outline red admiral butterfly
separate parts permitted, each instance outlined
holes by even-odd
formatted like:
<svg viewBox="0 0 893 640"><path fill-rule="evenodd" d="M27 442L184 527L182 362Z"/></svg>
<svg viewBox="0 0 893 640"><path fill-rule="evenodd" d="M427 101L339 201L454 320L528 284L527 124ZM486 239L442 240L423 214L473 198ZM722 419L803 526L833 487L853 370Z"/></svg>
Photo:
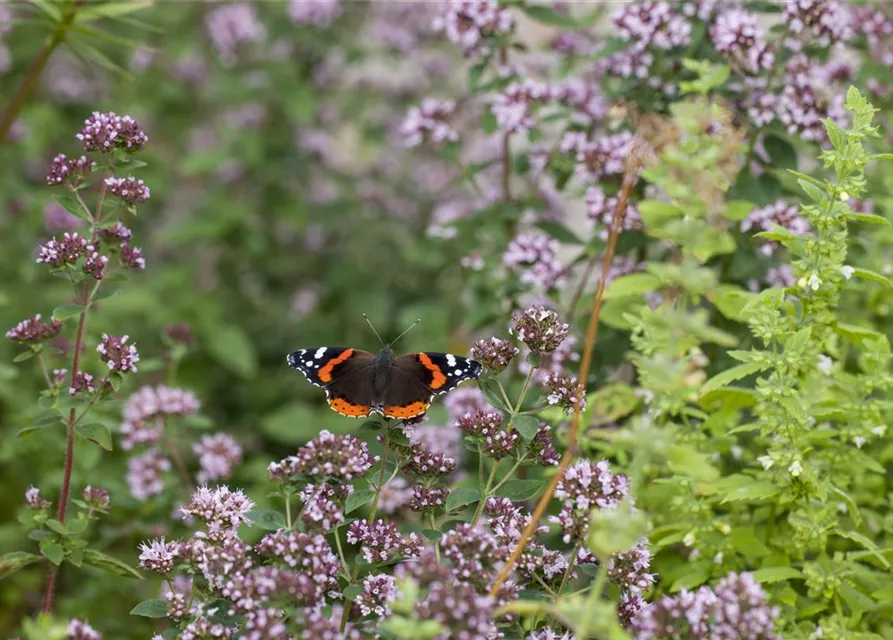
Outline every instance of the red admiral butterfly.
<svg viewBox="0 0 893 640"><path fill-rule="evenodd" d="M423 352L395 356L390 344L384 344L378 355L363 350L340 347L325 347L301 349L286 356L289 366L302 372L310 382L325 389L330 407L341 415L358 418L377 413L387 417L406 419L421 416L426 412L434 396L452 390L463 381L478 378L483 367L477 361L447 353Z"/></svg>

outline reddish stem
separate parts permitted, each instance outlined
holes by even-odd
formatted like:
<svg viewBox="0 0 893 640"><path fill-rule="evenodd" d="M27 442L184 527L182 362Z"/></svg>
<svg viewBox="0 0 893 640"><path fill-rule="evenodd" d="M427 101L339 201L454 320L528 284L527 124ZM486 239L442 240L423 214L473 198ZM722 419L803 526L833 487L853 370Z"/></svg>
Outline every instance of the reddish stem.
<svg viewBox="0 0 893 640"><path fill-rule="evenodd" d="M613 216L607 246L602 262L602 271L590 316L582 358L579 377L583 386L589 374L594 346L597 338L601 309L609 271L612 264L616 245L632 190L637 180L638 168L637 158L630 157ZM579 393L568 435L567 447L561 459L557 470L536 507L516 546L489 590L491 597L496 595L529 542L553 496L554 492L564 473L576 455L578 437L584 393Z"/></svg>

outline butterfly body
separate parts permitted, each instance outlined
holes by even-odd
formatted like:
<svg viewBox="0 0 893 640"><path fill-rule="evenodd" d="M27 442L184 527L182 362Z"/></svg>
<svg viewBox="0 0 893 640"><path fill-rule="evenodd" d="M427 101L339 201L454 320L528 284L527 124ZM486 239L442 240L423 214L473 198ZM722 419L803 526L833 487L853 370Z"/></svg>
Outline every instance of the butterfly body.
<svg viewBox="0 0 893 640"><path fill-rule="evenodd" d="M482 367L478 362L448 353L428 352L411 353L395 356L390 345L385 345L377 355L363 350L341 347L324 347L301 349L288 354L288 365L302 372L310 382L325 389L330 408L343 415L360 418L375 413L394 418L415 418L426 412L434 395L451 390L463 381L478 377Z"/></svg>

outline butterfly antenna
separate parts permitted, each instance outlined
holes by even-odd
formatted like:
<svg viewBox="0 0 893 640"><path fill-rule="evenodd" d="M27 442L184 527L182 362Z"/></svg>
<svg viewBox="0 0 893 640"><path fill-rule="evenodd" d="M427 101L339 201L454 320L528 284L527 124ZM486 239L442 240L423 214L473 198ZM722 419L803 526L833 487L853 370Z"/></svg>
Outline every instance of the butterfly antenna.
<svg viewBox="0 0 893 640"><path fill-rule="evenodd" d="M382 346L384 346L384 343L374 326L371 322L367 315L364 312L363 316L366 321L369 325L373 332L379 340Z"/></svg>
<svg viewBox="0 0 893 640"><path fill-rule="evenodd" d="M411 325L402 333L391 343L392 345L396 343L401 338L405 335L413 328L422 321L420 320L422 319L418 319Z"/></svg>

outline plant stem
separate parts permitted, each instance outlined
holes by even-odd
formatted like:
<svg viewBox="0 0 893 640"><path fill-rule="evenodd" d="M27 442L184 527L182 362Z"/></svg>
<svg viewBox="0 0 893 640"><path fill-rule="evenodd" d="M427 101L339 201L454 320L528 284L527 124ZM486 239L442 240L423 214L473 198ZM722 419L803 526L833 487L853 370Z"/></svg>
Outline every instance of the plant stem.
<svg viewBox="0 0 893 640"><path fill-rule="evenodd" d="M52 388L53 384L49 375L48 369L44 360L42 353L38 353L37 356L48 388Z"/></svg>
<svg viewBox="0 0 893 640"><path fill-rule="evenodd" d="M602 270L589 320L579 376L579 380L584 387L588 378L591 365L593 350L596 342L607 277L613 262L616 245L632 190L637 181L639 161L638 155L634 150L628 161L621 188L614 211L605 253L602 262ZM496 595L530 540L551 500L557 485L576 454L577 444L584 393L579 393L568 435L567 446L556 471L535 509L518 542L489 591L491 596Z"/></svg>
<svg viewBox="0 0 893 640"><path fill-rule="evenodd" d="M54 50L62 43L69 28L72 24L78 9L86 0L74 0L66 13L58 24L53 34L35 58L31 61L24 78L4 112L0 121L0 146L4 143L13 123L24 105L44 68Z"/></svg>
<svg viewBox="0 0 893 640"><path fill-rule="evenodd" d="M518 414L522 405L524 399L526 395L535 372L535 367L531 366L529 370L523 387L521 393L515 406L513 412L514 416Z"/></svg>
<svg viewBox="0 0 893 640"><path fill-rule="evenodd" d="M569 561L569 565L563 577L557 593L561 595L564 591L575 566L579 551L582 545L582 541L578 540L574 547Z"/></svg>
<svg viewBox="0 0 893 640"><path fill-rule="evenodd" d="M379 479L375 491L372 505L368 522L373 523L376 515L381 492L385 483L384 479L389 449L389 438L391 426L385 428L385 437L383 445L383 451ZM341 633L345 631L349 615L351 601L345 600L339 628ZM349 584L353 584L359 573L360 567L355 558L353 569L350 574L349 580Z"/></svg>
<svg viewBox="0 0 893 640"><path fill-rule="evenodd" d="M290 494L286 496L285 502L286 514L286 519L287 529L290 530L292 529L292 519L291 515Z"/></svg>
<svg viewBox="0 0 893 640"><path fill-rule="evenodd" d="M474 514L471 524L475 526L482 512L486 502L492 489L492 487L499 464L498 459L494 464L489 475L486 486L482 488L481 498Z"/></svg>

